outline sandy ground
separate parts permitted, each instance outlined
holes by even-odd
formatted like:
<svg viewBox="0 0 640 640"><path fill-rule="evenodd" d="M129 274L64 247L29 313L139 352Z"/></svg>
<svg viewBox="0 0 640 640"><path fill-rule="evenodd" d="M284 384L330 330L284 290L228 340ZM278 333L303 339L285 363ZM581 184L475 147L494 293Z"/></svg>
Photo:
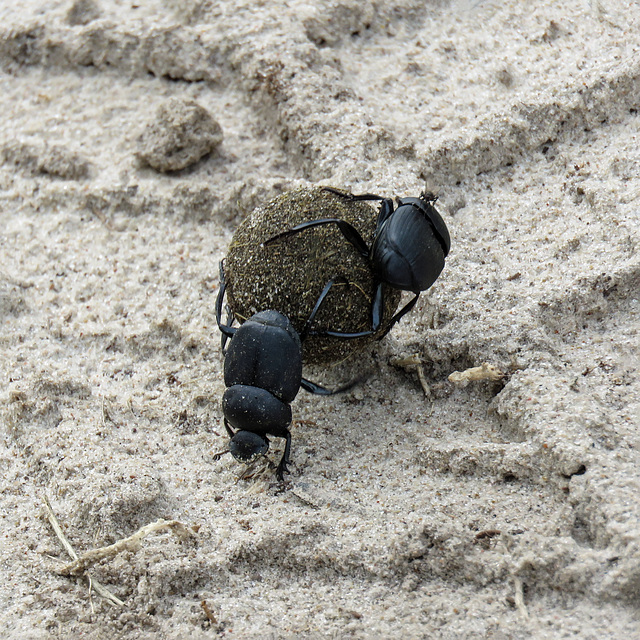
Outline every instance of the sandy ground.
<svg viewBox="0 0 640 640"><path fill-rule="evenodd" d="M640 345L640 215L640 3L634 2L351 0L273 2L250 0L79 0L0 3L0 377L1 466L0 627L5 638L493 638L640 638ZM362 367L374 372L365 384L344 395L323 399L302 393L296 398L292 473L280 487L271 469L241 481L242 465L212 456L227 445L221 422L221 355L214 313L220 261L240 220L255 207L289 189L314 183L388 195L416 195L426 187L436 192L454 242L444 273L415 309L383 342L340 370L313 370L309 377L332 385ZM70 560L47 519L45 496L77 554L111 544L160 519L180 521L191 534L184 540L163 529L73 578L58 572ZM487 362L503 371L503 380L452 384L448 375ZM408 355L421 364L431 397L422 392L416 369L397 366ZM90 589L86 575L106 586L123 604L112 604Z"/></svg>

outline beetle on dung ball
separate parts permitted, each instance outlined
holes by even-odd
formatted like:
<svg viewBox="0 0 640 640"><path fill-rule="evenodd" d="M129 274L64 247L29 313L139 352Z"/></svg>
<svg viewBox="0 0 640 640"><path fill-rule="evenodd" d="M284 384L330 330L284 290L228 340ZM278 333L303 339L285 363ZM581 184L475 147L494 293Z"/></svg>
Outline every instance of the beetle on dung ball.
<svg viewBox="0 0 640 640"><path fill-rule="evenodd" d="M329 187L322 187L325 191L335 194L349 201L381 201L375 233L371 248L367 246L361 235L350 223L338 218L324 218L301 223L268 239L263 245L268 246L309 229L325 225L336 225L344 237L368 261L377 279L371 314L371 330L355 332L340 332L328 330L312 333L350 339L368 336L378 332L382 323L383 295L383 283L396 289L413 292L416 296L393 316L386 329L385 334L407 313L415 306L421 292L431 287L444 268L445 260L450 250L450 235L444 221L434 206L437 197L424 193L418 197L398 198L398 207L394 209L393 200L377 195L369 194L355 195Z"/></svg>
<svg viewBox="0 0 640 640"><path fill-rule="evenodd" d="M434 205L436 197L430 194L398 199L396 208L392 199L372 194L356 195L329 187L298 190L277 198L244 221L234 236L227 259L233 268L232 284L228 280L221 262L216 318L222 335L223 354L227 339L232 339L223 364L226 390L223 397L224 426L230 438L229 451L237 460L248 462L268 452L270 436L285 438L285 450L276 472L280 481L289 468L292 414L290 405L301 387L314 394L327 395L350 389L358 380L332 391L302 378L303 355L312 363L341 360L374 339L381 339L416 304L421 292L429 288L440 275L451 246L448 228ZM231 297L229 319L225 325L221 318L226 290ZM412 291L415 296L396 313L401 291ZM381 201L376 222L368 213L367 201ZM288 240L294 237L306 237L302 243ZM237 328L232 326L235 319L243 323ZM340 234L326 230L332 227ZM302 348L311 341L311 348Z"/></svg>

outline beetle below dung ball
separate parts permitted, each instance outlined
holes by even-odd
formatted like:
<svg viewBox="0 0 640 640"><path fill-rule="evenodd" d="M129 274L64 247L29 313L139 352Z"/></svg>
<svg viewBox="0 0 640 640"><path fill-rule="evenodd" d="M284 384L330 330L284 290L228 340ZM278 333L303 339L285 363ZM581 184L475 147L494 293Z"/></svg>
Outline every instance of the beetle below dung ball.
<svg viewBox="0 0 640 640"><path fill-rule="evenodd" d="M292 421L291 404L301 387L314 394L329 395L350 389L358 380L334 390L329 390L302 377L302 342L307 335L318 311L335 282L331 280L326 284L299 336L287 316L273 310L265 310L254 315L238 328L223 323L221 318L226 288L223 263L220 267L220 286L216 307L216 319L223 336L223 346L227 337L231 339L224 361L224 379L226 388L222 402L224 426L230 438L229 451L236 460L249 462L267 453L269 446L269 435L285 439L285 450L276 472L280 482L288 471L291 445L290 425Z"/></svg>
<svg viewBox="0 0 640 640"><path fill-rule="evenodd" d="M355 195L325 186L324 190L351 202L377 200L381 201L373 242L368 246L358 231L346 220L334 217L303 222L270 238L263 244L270 246L307 230L328 225L335 225L346 239L370 265L376 279L371 315L371 328L365 331L351 332L328 330L316 333L322 335L350 339L368 337L380 331L384 306L384 288L386 284L397 290L410 291L416 295L387 323L385 334L407 313L415 306L421 292L431 287L442 271L450 249L450 236L447 226L434 205L437 198L431 194L422 193L419 197L398 198L398 205L395 209L392 199L372 194Z"/></svg>

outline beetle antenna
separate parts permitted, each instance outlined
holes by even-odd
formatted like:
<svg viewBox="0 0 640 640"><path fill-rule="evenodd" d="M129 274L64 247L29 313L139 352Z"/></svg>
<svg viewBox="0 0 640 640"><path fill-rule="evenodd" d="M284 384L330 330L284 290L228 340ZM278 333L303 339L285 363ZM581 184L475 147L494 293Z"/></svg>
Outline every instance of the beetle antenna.
<svg viewBox="0 0 640 640"><path fill-rule="evenodd" d="M218 461L222 456L228 453L230 453L230 450L228 449L217 453L213 455L213 459L214 461Z"/></svg>

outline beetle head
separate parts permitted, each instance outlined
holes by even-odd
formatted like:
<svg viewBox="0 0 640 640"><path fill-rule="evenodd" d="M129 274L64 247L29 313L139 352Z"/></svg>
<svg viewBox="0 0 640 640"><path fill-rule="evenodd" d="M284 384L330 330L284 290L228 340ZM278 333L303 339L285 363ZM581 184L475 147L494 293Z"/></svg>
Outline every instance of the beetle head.
<svg viewBox="0 0 640 640"><path fill-rule="evenodd" d="M260 435L246 430L238 430L231 439L229 445L229 451L236 460L243 462L250 462L259 457L267 453L269 447L269 443L266 437Z"/></svg>

